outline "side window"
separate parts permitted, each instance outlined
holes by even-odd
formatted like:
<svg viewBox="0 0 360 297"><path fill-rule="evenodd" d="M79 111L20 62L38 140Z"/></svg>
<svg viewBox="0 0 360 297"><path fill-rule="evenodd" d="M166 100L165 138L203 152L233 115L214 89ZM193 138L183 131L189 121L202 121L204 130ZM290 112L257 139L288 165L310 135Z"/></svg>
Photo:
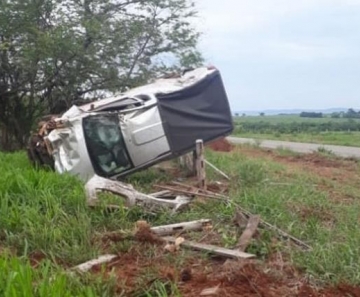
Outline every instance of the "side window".
<svg viewBox="0 0 360 297"><path fill-rule="evenodd" d="M85 139L89 154L95 170L99 175L108 177L122 172L131 168L132 166L123 138L120 128L118 115L114 114L100 115L90 116L83 119L83 124Z"/></svg>

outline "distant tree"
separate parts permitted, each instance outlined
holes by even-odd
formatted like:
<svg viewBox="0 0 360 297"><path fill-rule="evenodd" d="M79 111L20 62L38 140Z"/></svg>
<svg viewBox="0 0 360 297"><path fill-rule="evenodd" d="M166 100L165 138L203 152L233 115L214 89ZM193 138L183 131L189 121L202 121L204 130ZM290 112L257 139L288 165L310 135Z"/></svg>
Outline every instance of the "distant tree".
<svg viewBox="0 0 360 297"><path fill-rule="evenodd" d="M260 115L260 116L264 117L262 116L265 116L265 113L263 112L261 112Z"/></svg>
<svg viewBox="0 0 360 297"><path fill-rule="evenodd" d="M239 117L239 113L235 113L235 116L238 117Z"/></svg>
<svg viewBox="0 0 360 297"><path fill-rule="evenodd" d="M350 108L345 114L344 112L344 117L347 118L351 119L356 118L360 118L360 111L358 112L357 112L352 108Z"/></svg>
<svg viewBox="0 0 360 297"><path fill-rule="evenodd" d="M242 117L246 117L246 114L244 113L243 112Z"/></svg>
<svg viewBox="0 0 360 297"><path fill-rule="evenodd" d="M322 113L312 112L301 112L300 115L300 117L313 118L322 118L323 116L323 114Z"/></svg>
<svg viewBox="0 0 360 297"><path fill-rule="evenodd" d="M341 113L337 112L333 112L330 116L332 117L330 118L340 118L341 117Z"/></svg>

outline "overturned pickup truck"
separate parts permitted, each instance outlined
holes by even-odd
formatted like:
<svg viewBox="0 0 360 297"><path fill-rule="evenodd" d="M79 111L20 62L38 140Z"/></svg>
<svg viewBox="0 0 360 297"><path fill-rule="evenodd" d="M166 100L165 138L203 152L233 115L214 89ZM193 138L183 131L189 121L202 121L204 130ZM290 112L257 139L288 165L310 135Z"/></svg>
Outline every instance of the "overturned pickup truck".
<svg viewBox="0 0 360 297"><path fill-rule="evenodd" d="M203 68L187 71L181 76L157 79L154 83L136 88L119 95L90 103L82 106L73 106L61 116L52 118L42 123L39 130L31 137L28 149L28 153L31 160L40 165L49 165L59 173L67 172L78 176L86 182L95 175L103 178L115 180L165 160L180 156L194 150L196 140L201 139L206 143L227 135L231 133L233 129L232 119L228 101L220 74L216 68Z"/></svg>

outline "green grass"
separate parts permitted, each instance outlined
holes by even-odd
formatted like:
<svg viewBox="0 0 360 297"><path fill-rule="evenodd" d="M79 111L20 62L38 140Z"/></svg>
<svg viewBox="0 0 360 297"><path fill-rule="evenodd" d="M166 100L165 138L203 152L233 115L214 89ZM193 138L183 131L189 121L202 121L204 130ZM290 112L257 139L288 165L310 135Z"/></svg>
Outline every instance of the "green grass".
<svg viewBox="0 0 360 297"><path fill-rule="evenodd" d="M59 297L65 297L82 296L86 297L105 296L112 296L105 291L97 290L95 285L91 286L80 283L75 279L58 270L48 261L42 263L41 267L35 270L30 265L26 260L22 260L17 258L5 255L1 255L0 260L0 267L1 271L0 278L0 295L5 297L10 296L20 296Z"/></svg>
<svg viewBox="0 0 360 297"><path fill-rule="evenodd" d="M297 115L281 115L277 116L267 116L263 117L259 116L239 117L234 118L235 129L233 134L240 137L260 139L266 139L299 142L353 146L360 147L360 119L347 119L343 118L335 119L329 117L319 118L304 118Z"/></svg>
<svg viewBox="0 0 360 297"><path fill-rule="evenodd" d="M122 292L115 291L114 279L98 276L82 276L70 277L65 273L65 269L104 253L103 247L94 240L95 235L110 231L132 231L135 221L145 218L152 226L203 218L213 219L214 229L219 232L224 247L233 247L239 236L237 229L231 222L237 204L259 215L265 220L277 226L310 244L314 249L310 252L304 252L284 241L279 241L274 245L275 233L262 229L260 239L253 241L248 251L254 253L265 262L273 252L279 251L289 257L289 261L316 280L328 283L336 283L342 281L360 285L360 230L359 225L360 203L360 191L356 183L339 184L334 181L328 181L338 191L345 194L350 193L354 198L351 204L344 204L333 201L327 191L321 190L314 185L324 183L322 178L310 172L296 171L287 172L287 166L261 158L253 159L248 158L239 150L229 153L207 152L207 159L232 177L230 192L233 204L227 204L211 200L206 203L193 203L191 210L173 215L166 211L153 215L147 214L140 209L122 209L116 212L108 212L102 207L91 209L86 206L82 183L73 177L34 169L28 163L24 153L8 154L0 153L0 225L0 296L121 296ZM153 183L171 180L167 174L152 169L132 176L127 180L140 189L150 190ZM150 288L145 285L149 275L138 283L141 296L168 296L162 283L156 283ZM30 265L28 260L34 252L41 252L48 259L35 268ZM115 244L111 248L111 252L120 252L128 250L134 244L130 241ZM168 259L180 268L183 262L183 257L176 256ZM208 178L215 180L219 178L212 170L208 168ZM180 296L175 284L171 284L175 296ZM278 155L289 155L288 151L280 151ZM201 235L193 234L194 239ZM151 249L145 252L151 254Z"/></svg>
<svg viewBox="0 0 360 297"><path fill-rule="evenodd" d="M328 115L324 115L323 118L309 118L301 117L298 115L266 115L264 116L255 116L235 117L234 120L239 123L244 122L256 123L260 121L264 121L268 122L272 124L291 123L293 122L300 123L306 122L311 123L325 123L330 122L345 123L349 121L349 119L345 118L332 118ZM351 121L360 122L360 119L351 119Z"/></svg>
<svg viewBox="0 0 360 297"><path fill-rule="evenodd" d="M308 273L326 281L337 281L346 280L358 284L360 280L359 270L360 266L360 252L358 248L360 241L360 228L358 219L360 212L360 189L353 187L355 199L351 205L342 205L331 200L328 193L317 189L312 185L321 183L321 178L308 172L299 172L285 179L283 175L287 168L283 165L263 159L247 159L240 152L227 156L211 155L211 161L227 169L228 173L239 181L232 186L232 195L234 200L254 213L260 214L266 220L280 227L289 233L305 241L313 247L313 252L304 253L295 248L288 249L295 264L305 269ZM345 193L347 186L337 184L336 188ZM277 183L289 183L289 186L276 186ZM270 251L269 243L265 241L265 247ZM326 213L329 217L321 218ZM255 250L260 247L253 246ZM275 184L271 185L269 180Z"/></svg>
<svg viewBox="0 0 360 297"><path fill-rule="evenodd" d="M269 140L275 140L297 142L311 143L324 144L334 145L349 146L360 147L360 132L322 132L320 133L309 134L307 133L296 133L292 134L280 133L267 133L263 134L259 133L235 133L234 136L249 138Z"/></svg>

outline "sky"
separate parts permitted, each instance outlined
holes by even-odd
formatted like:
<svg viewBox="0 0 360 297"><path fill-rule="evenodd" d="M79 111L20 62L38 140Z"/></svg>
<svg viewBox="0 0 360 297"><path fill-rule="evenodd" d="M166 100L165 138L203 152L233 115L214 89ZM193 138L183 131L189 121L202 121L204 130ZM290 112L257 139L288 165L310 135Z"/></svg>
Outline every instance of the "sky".
<svg viewBox="0 0 360 297"><path fill-rule="evenodd" d="M196 26L202 33L199 46L207 64L215 65L221 72L232 110L237 111L279 109L320 109L344 107L360 108L360 0L195 0L199 12Z"/></svg>

